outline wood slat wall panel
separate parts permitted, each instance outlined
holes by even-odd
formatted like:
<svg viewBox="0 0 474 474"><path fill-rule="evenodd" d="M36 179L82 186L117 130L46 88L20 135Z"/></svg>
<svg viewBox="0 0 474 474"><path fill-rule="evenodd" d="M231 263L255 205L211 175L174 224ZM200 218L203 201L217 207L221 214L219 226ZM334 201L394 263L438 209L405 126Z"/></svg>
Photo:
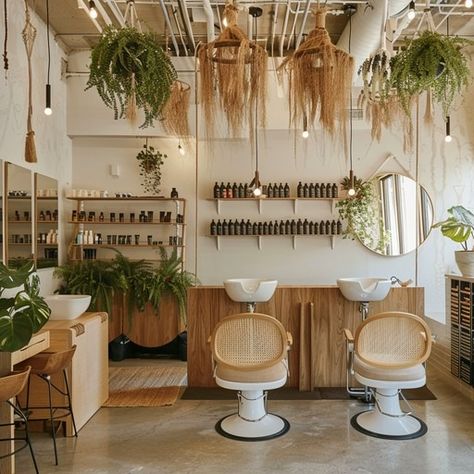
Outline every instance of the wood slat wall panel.
<svg viewBox="0 0 474 474"><path fill-rule="evenodd" d="M257 311L275 316L293 336L294 342L290 355L290 373L289 386L307 390L307 380L313 380L314 386L323 387L345 386L345 345L342 329L347 327L354 331L360 321L358 303L347 301L342 295L337 287L279 287L269 302L258 305ZM188 386L193 387L211 387L215 385L212 375L211 355L207 340L217 322L229 315L247 311L245 306L230 300L222 287L196 287L190 289L188 295ZM371 315L382 311L397 310L423 315L424 288L393 288L384 301L371 303L369 309ZM311 328L309 303L314 303L313 336L311 341ZM306 338L300 347L302 334ZM300 315L303 304L304 316ZM300 370L310 371L301 374ZM310 361L310 370L306 361ZM305 327L300 327L303 320ZM306 360L299 360L303 356Z"/></svg>

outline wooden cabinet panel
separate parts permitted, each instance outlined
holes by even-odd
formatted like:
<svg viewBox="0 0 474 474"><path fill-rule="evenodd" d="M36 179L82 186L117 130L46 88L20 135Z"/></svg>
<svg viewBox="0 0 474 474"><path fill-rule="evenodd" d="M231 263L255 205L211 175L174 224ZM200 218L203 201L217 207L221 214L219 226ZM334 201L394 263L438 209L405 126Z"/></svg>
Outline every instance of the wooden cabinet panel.
<svg viewBox="0 0 474 474"><path fill-rule="evenodd" d="M360 321L359 305L344 298L337 287L278 287L273 297L269 302L257 305L257 311L276 317L292 335L294 342L290 355L290 369L289 386L307 390L311 387L332 387L345 386L345 344L342 330L347 327L354 331ZM188 384L192 387L211 387L215 385L212 375L211 351L207 343L208 338L218 321L229 315L246 311L245 306L230 300L222 287L194 287L188 291ZM369 314L375 314L383 311L394 310L410 312L423 316L424 288L393 288L383 302L370 303ZM314 308L311 313L311 302Z"/></svg>

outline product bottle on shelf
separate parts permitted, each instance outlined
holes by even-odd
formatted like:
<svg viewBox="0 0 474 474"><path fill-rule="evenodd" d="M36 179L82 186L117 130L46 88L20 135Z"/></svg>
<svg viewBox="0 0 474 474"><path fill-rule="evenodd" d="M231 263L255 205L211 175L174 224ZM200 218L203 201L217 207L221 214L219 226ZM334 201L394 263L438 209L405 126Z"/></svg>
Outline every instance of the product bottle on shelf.
<svg viewBox="0 0 474 474"><path fill-rule="evenodd" d="M266 221L263 224L263 235L267 235L268 233L268 225Z"/></svg>
<svg viewBox="0 0 474 474"><path fill-rule="evenodd" d="M339 219L336 224L336 230L338 235L342 233L342 223Z"/></svg>
<svg viewBox="0 0 474 474"><path fill-rule="evenodd" d="M337 231L336 230L336 221L334 220L332 220L331 225L331 235L335 235Z"/></svg>
<svg viewBox="0 0 474 474"><path fill-rule="evenodd" d="M278 197L283 198L285 197L284 191L284 187L280 181L278 189Z"/></svg>
<svg viewBox="0 0 474 474"><path fill-rule="evenodd" d="M324 184L325 183L321 183L320 188L320 197L322 198L326 197L326 188Z"/></svg>
<svg viewBox="0 0 474 474"><path fill-rule="evenodd" d="M321 220L319 226L319 232L321 235L325 235L326 234L326 230L325 223L323 220Z"/></svg>
<svg viewBox="0 0 474 474"><path fill-rule="evenodd" d="M269 235L273 235L273 229L274 231L273 223L270 221L268 225L268 227L267 234Z"/></svg>
<svg viewBox="0 0 474 474"><path fill-rule="evenodd" d="M170 196L173 199L178 199L179 195L177 189L173 187L171 191Z"/></svg>
<svg viewBox="0 0 474 474"><path fill-rule="evenodd" d="M315 222L311 221L310 220L309 225L308 231L310 235L313 235L314 233L314 223Z"/></svg>
<svg viewBox="0 0 474 474"><path fill-rule="evenodd" d="M252 225L252 230L251 235L258 235L258 230L259 232L258 225L255 221Z"/></svg>
<svg viewBox="0 0 474 474"><path fill-rule="evenodd" d="M274 194L273 187L271 183L269 183L267 189L267 193L266 193L268 198L272 198L275 197Z"/></svg>
<svg viewBox="0 0 474 474"><path fill-rule="evenodd" d="M259 235L263 235L263 226L262 222L258 222L258 229L257 234Z"/></svg>
<svg viewBox="0 0 474 474"><path fill-rule="evenodd" d="M217 228L216 224L214 220L213 219L210 225L210 235L216 235L217 233Z"/></svg>
<svg viewBox="0 0 474 474"><path fill-rule="evenodd" d="M221 182L220 189L219 187L220 191L219 194L221 195L218 197L222 198L226 198L227 197L226 192L226 188L223 182Z"/></svg>
<svg viewBox="0 0 474 474"><path fill-rule="evenodd" d="M308 235L309 233L309 223L307 219L305 219L303 223L303 233L304 235Z"/></svg>
<svg viewBox="0 0 474 474"><path fill-rule="evenodd" d="M104 213L102 212L100 212L99 217L99 222L104 222Z"/></svg>
<svg viewBox="0 0 474 474"><path fill-rule="evenodd" d="M303 234L303 223L300 218L299 220L298 218L297 225L297 234L299 235Z"/></svg>
<svg viewBox="0 0 474 474"><path fill-rule="evenodd" d="M238 192L238 187L236 183L237 182L234 182L232 188L232 198L237 198L239 197Z"/></svg>
<svg viewBox="0 0 474 474"><path fill-rule="evenodd" d="M247 235L247 229L246 224L243 218L240 223L240 234L243 235Z"/></svg>
<svg viewBox="0 0 474 474"><path fill-rule="evenodd" d="M245 198L245 192L244 187L241 182L240 184L239 182L238 191L238 197L241 198Z"/></svg>
<svg viewBox="0 0 474 474"><path fill-rule="evenodd" d="M275 235L279 235L280 231L279 233L279 225L277 220L275 220L273 226L273 234Z"/></svg>
<svg viewBox="0 0 474 474"><path fill-rule="evenodd" d="M246 225L246 233L247 235L251 235L253 231L252 230L252 225L249 219L248 218Z"/></svg>
<svg viewBox="0 0 474 474"><path fill-rule="evenodd" d="M244 185L244 196L242 197L247 198L249 197L249 190L248 185L246 182Z"/></svg>
<svg viewBox="0 0 474 474"><path fill-rule="evenodd" d="M297 225L295 219L291 220L291 227L290 234L295 235L297 234Z"/></svg>
<svg viewBox="0 0 474 474"><path fill-rule="evenodd" d="M285 225L285 235L287 235L291 234L291 224L289 220L286 220Z"/></svg>
<svg viewBox="0 0 474 474"><path fill-rule="evenodd" d="M336 183L333 183L332 188L332 196L333 198L337 198L338 196L338 187Z"/></svg>
<svg viewBox="0 0 474 474"><path fill-rule="evenodd" d="M301 181L300 181L297 186L297 197L303 197L303 186Z"/></svg>
<svg viewBox="0 0 474 474"><path fill-rule="evenodd" d="M281 220L279 226L279 234L281 235L285 235L285 224L283 220Z"/></svg>
<svg viewBox="0 0 474 474"><path fill-rule="evenodd" d="M326 235L330 235L331 231L331 225L329 220L327 220L325 224L325 233Z"/></svg>
<svg viewBox="0 0 474 474"><path fill-rule="evenodd" d="M326 197L331 198L332 196L332 187L330 183L327 183L326 188Z"/></svg>
<svg viewBox="0 0 474 474"><path fill-rule="evenodd" d="M313 183L310 183L309 188L309 196L310 198L314 198L315 196L315 187Z"/></svg>
<svg viewBox="0 0 474 474"><path fill-rule="evenodd" d="M216 198L220 198L220 188L217 181L216 180L213 190L213 197Z"/></svg>
<svg viewBox="0 0 474 474"><path fill-rule="evenodd" d="M228 182L226 188L226 198L232 198L232 187L230 183L231 182Z"/></svg>
<svg viewBox="0 0 474 474"><path fill-rule="evenodd" d="M229 235L229 230L227 221L224 218L222 225L222 235Z"/></svg>
<svg viewBox="0 0 474 474"><path fill-rule="evenodd" d="M290 188L288 183L285 183L284 190L284 196L285 198L289 198L290 196Z"/></svg>
<svg viewBox="0 0 474 474"><path fill-rule="evenodd" d="M240 225L237 219L236 219L233 225L234 225L234 235L240 235Z"/></svg>
<svg viewBox="0 0 474 474"><path fill-rule="evenodd" d="M303 186L303 196L304 198L308 198L309 196L309 188L307 183L306 182Z"/></svg>
<svg viewBox="0 0 474 474"><path fill-rule="evenodd" d="M313 229L313 234L315 235L319 235L319 224L316 222L314 222Z"/></svg>
<svg viewBox="0 0 474 474"><path fill-rule="evenodd" d="M320 198L321 196L320 186L319 183L316 183L315 186L315 198Z"/></svg>
<svg viewBox="0 0 474 474"><path fill-rule="evenodd" d="M220 220L218 220L216 226L216 234L218 235L222 235L223 230L222 229L222 224Z"/></svg>

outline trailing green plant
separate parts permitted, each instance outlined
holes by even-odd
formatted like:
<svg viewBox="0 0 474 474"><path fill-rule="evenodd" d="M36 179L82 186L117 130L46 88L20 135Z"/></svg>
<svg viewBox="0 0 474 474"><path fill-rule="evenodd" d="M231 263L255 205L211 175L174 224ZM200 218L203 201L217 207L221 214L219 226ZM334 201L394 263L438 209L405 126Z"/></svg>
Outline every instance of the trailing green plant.
<svg viewBox="0 0 474 474"><path fill-rule="evenodd" d="M159 195L162 175L161 171L161 167L167 157L167 156L154 148L145 144L142 149L137 155L137 159L139 163L140 175L143 179L142 186L145 192Z"/></svg>
<svg viewBox="0 0 474 474"><path fill-rule="evenodd" d="M149 283L149 301L155 309L159 308L162 297L169 295L175 297L178 307L179 313L183 323L186 323L187 293L187 289L196 284L197 280L194 274L184 270L182 259L178 257L176 248L168 255L165 249L160 248L161 259L159 267L155 271L153 277Z"/></svg>
<svg viewBox="0 0 474 474"><path fill-rule="evenodd" d="M86 90L95 87L106 106L113 109L115 119L126 116L133 121L136 115L136 108L144 109L145 120L140 129L153 125L154 120L161 118L163 108L171 95L171 86L177 78L177 74L168 56L158 43L156 37L151 33L142 33L133 27L129 27L118 29L112 26L107 26L104 30L98 44L93 48L91 56L90 74Z"/></svg>
<svg viewBox="0 0 474 474"><path fill-rule="evenodd" d="M469 82L471 75L467 57L462 53L461 48L473 43L469 40L454 36L446 36L430 31L424 31L419 37L413 40L401 51L391 59L391 74L390 83L396 90L404 111L409 115L411 100L424 91L431 91L435 101L441 104L444 116L448 116L450 108L456 96Z"/></svg>
<svg viewBox="0 0 474 474"><path fill-rule="evenodd" d="M0 262L0 350L11 352L15 351L28 344L32 335L36 332L48 321L51 311L45 301L39 294L39 278L35 272L34 263L28 262L19 268L15 269L10 269ZM4 296L5 291L18 289L14 296Z"/></svg>
<svg viewBox="0 0 474 474"><path fill-rule="evenodd" d="M61 266L55 270L55 275L62 279L62 284L56 292L62 294L82 294L91 296L91 302L88 310L97 311L105 311L109 314L112 314L112 298L116 292L126 292L128 288L127 280L123 273L116 271L116 268L110 262L95 260L85 260L78 262L71 262Z"/></svg>
<svg viewBox="0 0 474 474"><path fill-rule="evenodd" d="M340 217L346 224L343 234L343 238L359 239L362 244L371 249L380 253L385 253L386 248L389 237L389 233L384 229L383 222L380 216L379 208L380 204L375 191L374 183L371 181L365 181L355 178L354 184L354 188L357 193L353 196L349 196L336 204ZM346 176L341 183L342 189L349 190L351 186L350 179Z"/></svg>
<svg viewBox="0 0 474 474"><path fill-rule="evenodd" d="M453 241L461 244L463 250L468 251L469 247L468 243L469 239L474 239L474 214L463 206L460 205L449 208L447 212L449 216L446 220L440 222L433 225L433 229L439 227L443 235ZM470 248L474 251L474 246Z"/></svg>

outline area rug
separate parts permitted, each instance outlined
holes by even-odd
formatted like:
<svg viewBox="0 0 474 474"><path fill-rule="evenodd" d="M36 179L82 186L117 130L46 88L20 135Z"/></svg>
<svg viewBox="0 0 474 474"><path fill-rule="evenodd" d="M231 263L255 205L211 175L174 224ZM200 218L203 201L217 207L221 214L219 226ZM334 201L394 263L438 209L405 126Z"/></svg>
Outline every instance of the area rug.
<svg viewBox="0 0 474 474"><path fill-rule="evenodd" d="M171 406L176 402L186 383L186 367L109 367L109 399L104 403L103 407L150 407Z"/></svg>
<svg viewBox="0 0 474 474"><path fill-rule="evenodd" d="M339 387L330 387L316 388L310 392L301 392L295 388L284 388L272 390L270 396L272 400L347 400L351 399L345 388ZM218 387L213 388L187 388L181 398L184 400L233 400L236 398L235 391L228 390ZM436 400L435 396L426 386L416 389L403 390L403 392L406 398L410 400Z"/></svg>

